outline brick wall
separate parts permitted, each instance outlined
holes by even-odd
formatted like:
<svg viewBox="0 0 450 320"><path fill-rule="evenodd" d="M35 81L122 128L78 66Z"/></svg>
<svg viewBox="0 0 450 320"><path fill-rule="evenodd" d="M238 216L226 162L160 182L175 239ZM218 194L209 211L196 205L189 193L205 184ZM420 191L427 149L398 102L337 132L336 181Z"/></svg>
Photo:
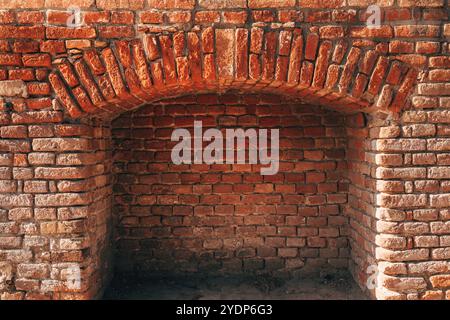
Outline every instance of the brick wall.
<svg viewBox="0 0 450 320"><path fill-rule="evenodd" d="M385 1L359 0L320 1L310 0L239 0L119 1L71 0L69 4L79 6L84 25L76 28L67 26L69 1L55 0L20 1L3 0L0 13L0 299L89 298L99 295L112 273L113 225L127 225L117 219L138 206L117 206L112 216L113 194L123 197L124 190L113 190L114 170L122 169L118 160L114 168L110 120L145 105L182 95L214 94L232 90L245 94L274 94L298 99L292 105L320 106L340 112L347 141L343 179L348 182L347 204L340 204L340 215L348 220L348 241L350 269L358 283L366 289L370 266L378 270L371 294L378 299L450 299L449 189L450 117L450 47L449 0L389 0ZM381 27L373 29L366 27L367 7L375 2L381 8ZM81 286L76 289L67 287L73 268L81 272ZM129 236L114 234L121 239L122 253L132 254L124 248L137 245ZM321 108L314 107L317 117L327 118ZM182 106L203 106L204 100ZM332 255L329 245L321 250ZM298 122L297 127L305 131L307 127ZM319 191L310 197L321 197ZM307 196L296 189L295 194Z"/></svg>
<svg viewBox="0 0 450 320"><path fill-rule="evenodd" d="M137 111L123 114L113 122L115 183L115 212L118 220L117 241L118 251L117 264L127 271L135 271L136 275L149 275L149 271L178 273L183 272L221 273L262 272L287 273L307 267L310 271L326 265L343 268L348 266L347 219L342 212L347 200L348 183L343 176L346 166L346 134L342 115L309 105L293 104L276 96L241 95L196 96L141 108ZM203 164L177 165L171 163L170 154L175 142L170 141L172 130L180 127L193 129L194 121L202 121L204 128L280 128L280 170L276 175L260 175L260 165Z"/></svg>
<svg viewBox="0 0 450 320"><path fill-rule="evenodd" d="M102 126L90 121L78 124L59 123L59 118L52 122L50 116L39 121L33 120L30 124L25 120L19 125L5 125L1 126L2 142L14 146L14 153L1 152L1 170L2 174L0 199L2 208L0 212L0 259L1 275L7 280L1 283L2 299L15 299L77 299L95 296L111 276L111 249L111 199L112 193L111 180L110 131ZM68 285L73 272L80 274L80 285L74 289Z"/></svg>

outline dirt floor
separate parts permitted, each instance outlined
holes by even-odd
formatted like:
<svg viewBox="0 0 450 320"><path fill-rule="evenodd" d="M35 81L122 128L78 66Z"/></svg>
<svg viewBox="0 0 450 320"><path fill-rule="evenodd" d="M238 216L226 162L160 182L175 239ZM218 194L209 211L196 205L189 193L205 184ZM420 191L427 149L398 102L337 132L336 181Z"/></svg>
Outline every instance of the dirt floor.
<svg viewBox="0 0 450 320"><path fill-rule="evenodd" d="M313 277L307 277L285 280L266 276L238 277L201 277L165 278L161 277L148 279L132 279L116 276L111 285L104 294L104 299L112 300L127 299L152 300L228 300L232 299L247 300L262 300L266 299L283 300L366 300L367 298L353 280L349 274L327 274Z"/></svg>

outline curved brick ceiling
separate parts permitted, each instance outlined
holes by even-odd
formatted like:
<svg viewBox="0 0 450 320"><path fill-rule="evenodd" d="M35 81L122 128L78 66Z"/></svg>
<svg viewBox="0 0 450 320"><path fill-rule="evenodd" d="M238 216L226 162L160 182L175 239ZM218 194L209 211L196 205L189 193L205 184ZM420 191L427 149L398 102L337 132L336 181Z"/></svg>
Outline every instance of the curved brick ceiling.
<svg viewBox="0 0 450 320"><path fill-rule="evenodd" d="M286 29L264 29L259 27L230 29L216 29L209 27L202 30L181 31L169 33L145 33L141 39L112 41L106 48L85 50L81 56L53 60L55 68L48 78L57 96L70 117L77 118L92 114L114 117L124 111L159 99L191 93L224 91L230 89L248 92L256 91L283 94L311 103L327 106L345 112L399 111L405 104L407 97L417 78L418 71L402 62L387 57L387 43L379 43L374 46L351 46L346 39L320 39L319 34L298 28Z"/></svg>

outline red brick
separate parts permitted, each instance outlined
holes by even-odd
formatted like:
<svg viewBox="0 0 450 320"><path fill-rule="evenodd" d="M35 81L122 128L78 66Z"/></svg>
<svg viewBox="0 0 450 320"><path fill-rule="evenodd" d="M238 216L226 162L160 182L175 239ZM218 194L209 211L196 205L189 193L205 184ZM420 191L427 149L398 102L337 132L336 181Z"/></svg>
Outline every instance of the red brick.
<svg viewBox="0 0 450 320"><path fill-rule="evenodd" d="M276 18L275 14L271 11L269 10L257 10L253 11L252 12L252 17L254 21L259 22L263 22L267 23L274 22Z"/></svg>
<svg viewBox="0 0 450 320"><path fill-rule="evenodd" d="M292 84L297 83L300 75L300 71L302 55L303 51L303 37L300 30L296 29L294 35L292 42L292 48L290 54L290 62L287 81Z"/></svg>
<svg viewBox="0 0 450 320"><path fill-rule="evenodd" d="M401 41L397 41L393 40L395 41L390 42L389 47L389 51L393 53L410 53L414 52L414 43L410 42Z"/></svg>
<svg viewBox="0 0 450 320"><path fill-rule="evenodd" d="M329 26L325 26L327 27L321 27L319 30L320 37L324 39L331 39L342 38L344 35L344 29L341 27Z"/></svg>
<svg viewBox="0 0 450 320"><path fill-rule="evenodd" d="M199 24L206 23L216 23L220 22L220 13L217 11L199 11L195 13L195 18L194 18L196 23L201 23Z"/></svg>
<svg viewBox="0 0 450 320"><path fill-rule="evenodd" d="M148 67L145 56L143 46L139 43L136 42L132 44L132 49L135 67L136 69L136 73L140 81L143 88L149 88L152 86L150 73L149 72Z"/></svg>
<svg viewBox="0 0 450 320"><path fill-rule="evenodd" d="M319 40L319 35L312 33L311 33L307 36L306 40L305 55L305 59L310 60L315 60L317 53L318 44Z"/></svg>
<svg viewBox="0 0 450 320"><path fill-rule="evenodd" d="M217 29L215 34L216 38L216 47L217 53L216 53L218 69L218 76L222 78L232 78L234 75L234 58L235 36L233 29Z"/></svg>
<svg viewBox="0 0 450 320"><path fill-rule="evenodd" d="M397 37L418 38L422 37L427 38L436 37L439 33L439 26L429 25L405 25L401 26L395 26L394 29L396 38Z"/></svg>
<svg viewBox="0 0 450 320"><path fill-rule="evenodd" d="M328 68L328 61L330 60L332 45L331 41L324 41L320 46L318 56L316 63L314 74L312 85L312 87L319 87L319 88L323 87L325 82Z"/></svg>
<svg viewBox="0 0 450 320"><path fill-rule="evenodd" d="M14 41L13 46L12 45L13 52L22 53L30 53L39 51L39 43L35 41L29 41L23 40L21 41Z"/></svg>
<svg viewBox="0 0 450 320"><path fill-rule="evenodd" d="M248 15L246 11L224 11L222 14L222 19L224 23L239 24L245 24L247 20Z"/></svg>
<svg viewBox="0 0 450 320"><path fill-rule="evenodd" d="M361 51L359 48L353 47L350 51L347 58L347 61L342 72L341 78L339 82L339 88L340 92L345 92L347 91L351 81L352 81L352 75L356 67L358 59L360 58Z"/></svg>
<svg viewBox="0 0 450 320"><path fill-rule="evenodd" d="M45 41L42 41L40 44L40 49L43 53L44 52L52 53L52 54L65 52L65 45L63 41L53 40L49 40Z"/></svg>
<svg viewBox="0 0 450 320"><path fill-rule="evenodd" d="M191 13L187 11L172 11L174 12L169 12L167 13L168 21L171 23L189 23L187 22L191 21Z"/></svg>
<svg viewBox="0 0 450 320"><path fill-rule="evenodd" d="M174 83L176 81L177 77L175 64L172 39L168 36L159 36L159 40L161 47L163 65L165 78L168 84Z"/></svg>
<svg viewBox="0 0 450 320"><path fill-rule="evenodd" d="M49 24L60 25L66 25L68 20L71 15L71 13L67 11L62 11L50 10L48 11L47 12L47 21Z"/></svg>
<svg viewBox="0 0 450 320"><path fill-rule="evenodd" d="M277 46L277 34L273 32L268 32L265 36L265 43L264 47L265 49L262 58L262 80L269 80L274 79L275 65L275 58Z"/></svg>
<svg viewBox="0 0 450 320"><path fill-rule="evenodd" d="M250 47L251 53L255 53L258 54L261 52L263 43L263 37L264 33L263 29L259 28L252 28L251 31L251 38Z"/></svg>
<svg viewBox="0 0 450 320"><path fill-rule="evenodd" d="M10 24L14 22L15 22L16 18L15 20L14 12L12 10L10 11L8 10L7 12L6 10L1 12L0 13L0 23L3 24Z"/></svg>
<svg viewBox="0 0 450 320"><path fill-rule="evenodd" d="M410 20L411 18L411 11L408 9L396 9L398 8L391 9L387 9L389 8L385 9L385 20L388 21L397 21Z"/></svg>
<svg viewBox="0 0 450 320"><path fill-rule="evenodd" d="M71 116L75 118L80 117L81 113L78 106L75 103L70 96L61 79L57 75L53 73L49 75L49 80L52 85L53 88L58 95L62 102L63 102L67 109L67 111L70 115Z"/></svg>
<svg viewBox="0 0 450 320"><path fill-rule="evenodd" d="M106 11L102 11L94 12L96 11L93 11L89 12L84 12L83 15L84 22L88 24L107 23L110 21L110 12Z"/></svg>
<svg viewBox="0 0 450 320"><path fill-rule="evenodd" d="M91 99L94 104L97 105L101 104L104 100L97 86L88 71L88 67L84 64L83 60L79 60L75 62L74 67L78 75L80 81L84 86L87 91L88 92Z"/></svg>
<svg viewBox="0 0 450 320"><path fill-rule="evenodd" d="M45 27L41 26L14 26L4 25L0 27L0 39L15 38L15 39L19 38L20 39L24 38L29 39L43 39L45 35Z"/></svg>
<svg viewBox="0 0 450 320"><path fill-rule="evenodd" d="M124 40L118 40L114 42L120 63L126 68L130 68L132 64L132 61L131 54L129 46L129 42Z"/></svg>
<svg viewBox="0 0 450 320"><path fill-rule="evenodd" d="M155 37L151 35L144 37L144 44L148 59L151 60L151 61L156 59L159 58L159 51Z"/></svg>
<svg viewBox="0 0 450 320"><path fill-rule="evenodd" d="M27 90L30 95L49 95L50 93L50 87L48 83L44 82L30 82L28 83L27 84Z"/></svg>
<svg viewBox="0 0 450 320"><path fill-rule="evenodd" d="M103 74L106 70L104 65L101 61L98 55L95 51L91 50L85 51L84 58L87 64L95 75L99 75Z"/></svg>
<svg viewBox="0 0 450 320"><path fill-rule="evenodd" d="M358 38L392 38L394 34L394 33L391 26L384 25L379 28L357 27L351 27L350 29L350 33L351 37Z"/></svg>
<svg viewBox="0 0 450 320"><path fill-rule="evenodd" d="M236 34L236 55L235 59L236 67L236 80L243 80L247 79L248 75L248 31L245 29L237 29Z"/></svg>
<svg viewBox="0 0 450 320"><path fill-rule="evenodd" d="M96 30L94 28L90 27L69 28L63 27L54 27L50 26L46 28L46 35L48 39L86 39L95 38L96 34Z"/></svg>
<svg viewBox="0 0 450 320"><path fill-rule="evenodd" d="M374 70L370 78L370 79L367 91L368 92L374 95L375 95L379 92L381 84L389 65L388 60L384 57L380 57L378 60Z"/></svg>
<svg viewBox="0 0 450 320"><path fill-rule="evenodd" d="M162 23L163 21L163 13L158 11L142 11L144 12L140 12L140 19L142 23Z"/></svg>
<svg viewBox="0 0 450 320"><path fill-rule="evenodd" d="M297 4L295 0L249 0L248 3L249 8L274 8L289 7L293 7Z"/></svg>
<svg viewBox="0 0 450 320"><path fill-rule="evenodd" d="M182 9L193 9L195 4L195 0L168 0L164 1L154 0L148 0L148 6L152 8L163 9L171 9L175 8Z"/></svg>
<svg viewBox="0 0 450 320"><path fill-rule="evenodd" d="M0 54L0 65L7 66L20 66L22 65L21 56L20 54Z"/></svg>
<svg viewBox="0 0 450 320"><path fill-rule="evenodd" d="M121 75L119 69L118 63L111 49L107 48L102 51L101 54L105 63L106 69L107 70L112 84L116 93L119 97L126 95L127 90L125 84Z"/></svg>
<svg viewBox="0 0 450 320"><path fill-rule="evenodd" d="M8 75L10 80L14 80L19 79L26 81L30 81L35 80L35 74L33 69L15 69L13 70L8 70Z"/></svg>
<svg viewBox="0 0 450 320"><path fill-rule="evenodd" d="M424 41L420 42L417 42L416 45L416 52L420 54L430 54L439 52L440 44L439 42L429 42Z"/></svg>
<svg viewBox="0 0 450 320"><path fill-rule="evenodd" d="M129 26L99 26L98 29L100 38L124 38L133 37L135 33L134 32L134 28Z"/></svg>
<svg viewBox="0 0 450 320"><path fill-rule="evenodd" d="M49 54L24 54L22 57L23 64L24 66L37 67L50 67L51 65L51 59Z"/></svg>
<svg viewBox="0 0 450 320"><path fill-rule="evenodd" d="M173 41L174 51L175 57L180 57L184 55L185 53L185 45L186 47L185 40L185 36L183 32L178 32L173 35ZM212 47L208 49L212 51ZM204 47L204 52L207 52Z"/></svg>
<svg viewBox="0 0 450 320"><path fill-rule="evenodd" d="M307 86L309 86L312 80L313 75L314 71L314 65L311 63L307 61L304 61L302 65L300 76L300 82L299 80L300 85Z"/></svg>

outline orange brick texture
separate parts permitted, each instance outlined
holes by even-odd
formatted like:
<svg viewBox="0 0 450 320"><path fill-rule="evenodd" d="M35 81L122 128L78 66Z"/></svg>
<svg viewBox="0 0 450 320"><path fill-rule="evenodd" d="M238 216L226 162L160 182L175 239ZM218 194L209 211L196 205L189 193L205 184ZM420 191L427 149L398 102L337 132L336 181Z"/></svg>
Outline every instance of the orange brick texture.
<svg viewBox="0 0 450 320"><path fill-rule="evenodd" d="M450 35L448 0L329 0L157 0L114 1L96 0L5 0L0 3L0 299L88 299L100 296L115 268L122 271L251 273L296 274L326 267L349 268L359 285L376 299L450 299ZM191 127L194 120L203 120L209 127L232 127L281 128L282 168L276 176L261 176L256 166L173 166L168 157L171 145L167 140L174 127ZM381 8L381 28L367 28L367 7L376 2ZM67 26L69 5L80 7L83 24L76 28ZM81 273L81 283L73 288L70 281L74 269Z"/></svg>

